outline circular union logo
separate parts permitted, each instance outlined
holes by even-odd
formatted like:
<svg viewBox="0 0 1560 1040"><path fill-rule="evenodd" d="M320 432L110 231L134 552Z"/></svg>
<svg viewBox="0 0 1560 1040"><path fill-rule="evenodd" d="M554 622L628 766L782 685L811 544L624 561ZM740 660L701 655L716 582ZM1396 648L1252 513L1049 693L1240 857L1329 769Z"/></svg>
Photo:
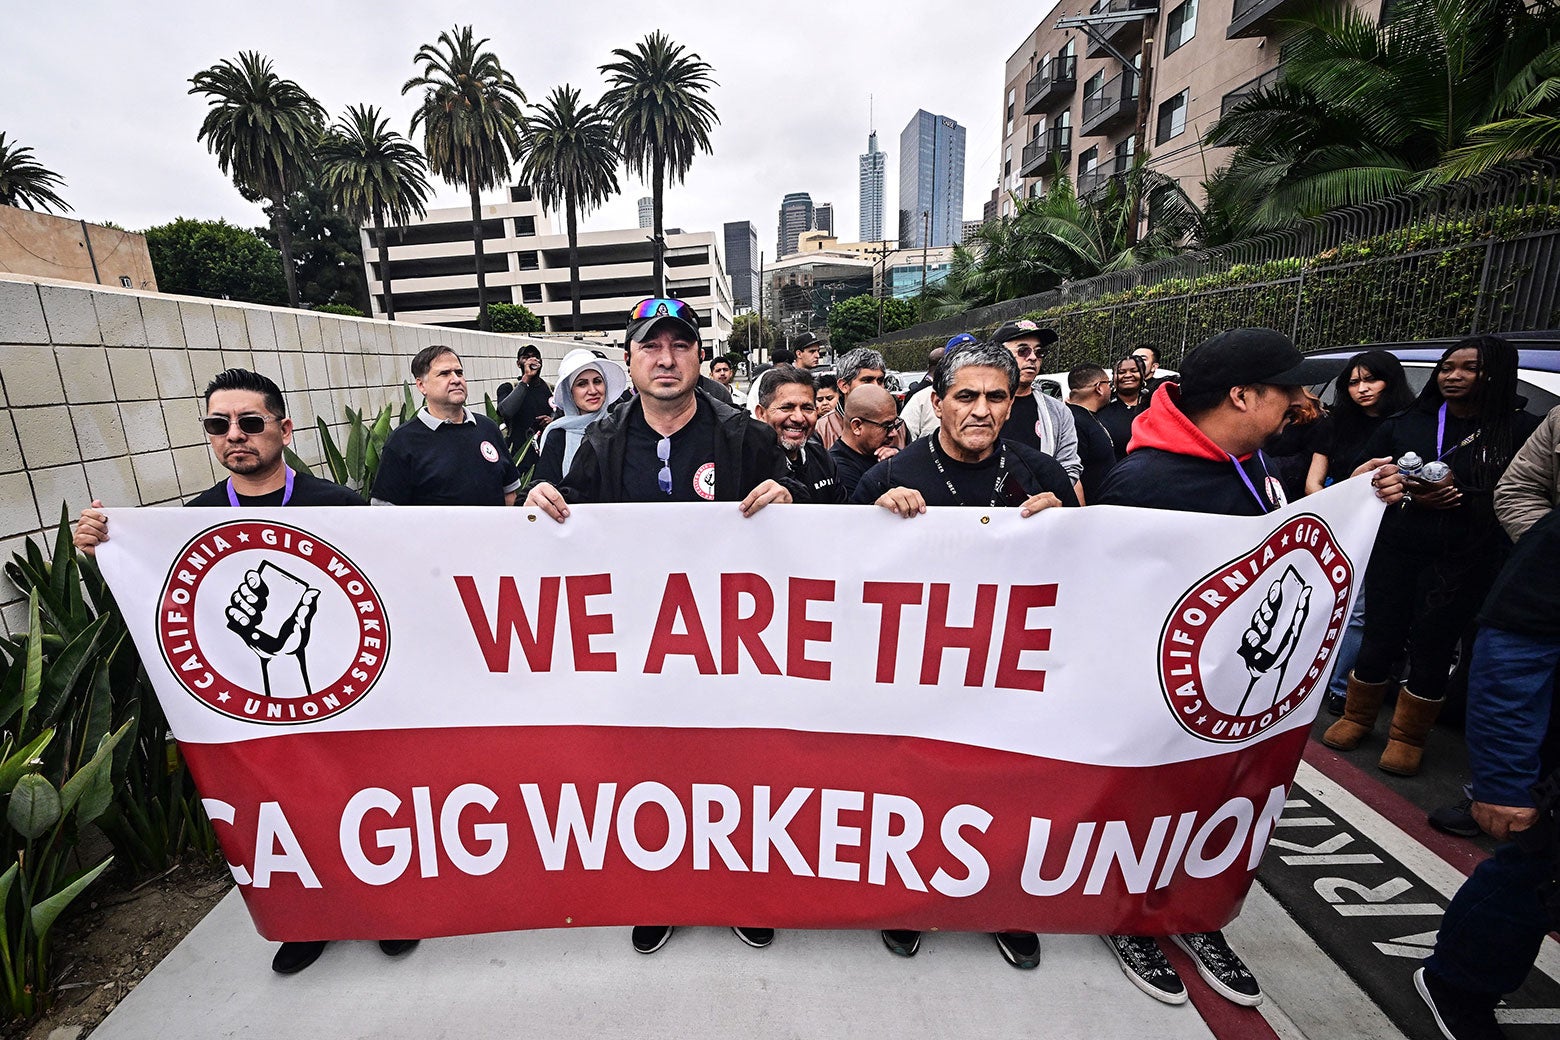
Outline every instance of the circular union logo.
<svg viewBox="0 0 1560 1040"><path fill-rule="evenodd" d="M384 605L369 579L343 554L307 531L272 521L240 520L212 527L187 542L172 566L159 597L157 632L161 653L172 675L191 695L215 711L239 720L272 725L298 725L337 715L362 700L381 676L390 644Z"/></svg>
<svg viewBox="0 0 1560 1040"><path fill-rule="evenodd" d="M693 479L693 489L699 497L707 501L713 501L715 497L715 466L713 462L707 462L699 467Z"/></svg>
<svg viewBox="0 0 1560 1040"><path fill-rule="evenodd" d="M1270 729L1294 711L1330 673L1329 664L1343 630L1354 579L1353 566L1322 519L1306 513L1288 521L1251 552L1213 571L1179 600L1162 630L1158 651L1161 686L1172 714L1189 733L1212 742L1229 743L1250 739Z"/></svg>
<svg viewBox="0 0 1560 1040"><path fill-rule="evenodd" d="M499 459L499 452L491 442L485 440L481 442L480 449L481 453L486 460L490 462L497 462Z"/></svg>

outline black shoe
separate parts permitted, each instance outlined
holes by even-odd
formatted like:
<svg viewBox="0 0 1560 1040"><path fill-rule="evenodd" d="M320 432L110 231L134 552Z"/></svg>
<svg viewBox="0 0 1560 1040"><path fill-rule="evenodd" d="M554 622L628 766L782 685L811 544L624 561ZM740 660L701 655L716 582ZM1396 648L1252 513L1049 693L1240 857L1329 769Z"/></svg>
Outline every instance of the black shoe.
<svg viewBox="0 0 1560 1040"><path fill-rule="evenodd" d="M1189 999L1184 985L1155 939L1142 936L1101 936L1103 940L1117 958L1126 977L1145 994L1167 1004L1183 1004Z"/></svg>
<svg viewBox="0 0 1560 1040"><path fill-rule="evenodd" d="M1340 717L1344 714L1347 699L1345 695L1329 692L1325 695L1324 708L1331 716Z"/></svg>
<svg viewBox="0 0 1560 1040"><path fill-rule="evenodd" d="M383 953L392 957L400 956L416 947L420 941L415 939L394 939L392 940L379 940L378 944Z"/></svg>
<svg viewBox="0 0 1560 1040"><path fill-rule="evenodd" d="M1037 935L1029 932L1000 932L992 934L997 946L1005 960L1014 967L1027 970L1037 968L1040 958L1040 943Z"/></svg>
<svg viewBox="0 0 1560 1040"><path fill-rule="evenodd" d="M632 931L632 942L635 950L643 954L650 954L657 951L665 945L674 930L674 926L635 926Z"/></svg>
<svg viewBox="0 0 1560 1040"><path fill-rule="evenodd" d="M775 931L771 928L753 928L733 927L733 931L744 943L755 948L766 948L773 942Z"/></svg>
<svg viewBox="0 0 1560 1040"><path fill-rule="evenodd" d="M1172 936L1172 940L1193 958L1199 974L1209 986L1226 999L1243 1006L1254 1007L1262 1003L1263 997L1259 984L1246 966L1228 945L1221 932L1215 931L1204 933L1190 933Z"/></svg>
<svg viewBox="0 0 1560 1040"><path fill-rule="evenodd" d="M1428 814L1427 821L1436 830L1459 837L1474 838L1481 834L1482 830L1471 814L1472 798L1465 798L1455 804L1441 807Z"/></svg>
<svg viewBox="0 0 1560 1040"><path fill-rule="evenodd" d="M1497 1024L1494 1012L1494 1001L1480 998L1455 990L1428 973L1422 966L1413 975L1415 988L1432 1013L1443 1037L1447 1040L1504 1040L1506 1035Z"/></svg>
<svg viewBox="0 0 1560 1040"><path fill-rule="evenodd" d="M918 951L922 932L910 930L883 930L881 934L884 944L894 954L905 957L914 957Z"/></svg>
<svg viewBox="0 0 1560 1040"><path fill-rule="evenodd" d="M303 971L318 959L327 945L326 940L312 942L283 942L273 957L272 970L278 974L289 975Z"/></svg>

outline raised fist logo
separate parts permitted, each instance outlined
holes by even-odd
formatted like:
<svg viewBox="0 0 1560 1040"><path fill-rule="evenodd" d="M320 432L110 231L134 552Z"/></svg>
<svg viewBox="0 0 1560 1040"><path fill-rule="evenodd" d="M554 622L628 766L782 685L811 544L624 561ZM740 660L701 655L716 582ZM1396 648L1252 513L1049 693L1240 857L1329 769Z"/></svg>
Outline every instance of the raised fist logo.
<svg viewBox="0 0 1560 1040"><path fill-rule="evenodd" d="M265 696L310 696L312 692L308 675L305 653L320 592L288 572L265 560L256 570L250 570L230 598L226 612L228 629L237 634L259 659ZM277 658L295 658L302 685L301 692L273 692L269 665Z"/></svg>
<svg viewBox="0 0 1560 1040"><path fill-rule="evenodd" d="M1291 564L1279 579L1273 581L1242 636L1237 652L1246 665L1250 680L1236 713L1243 714L1250 698L1259 683L1275 676L1270 703L1276 703L1283 688L1285 671L1299 644L1299 636L1309 615L1311 589Z"/></svg>

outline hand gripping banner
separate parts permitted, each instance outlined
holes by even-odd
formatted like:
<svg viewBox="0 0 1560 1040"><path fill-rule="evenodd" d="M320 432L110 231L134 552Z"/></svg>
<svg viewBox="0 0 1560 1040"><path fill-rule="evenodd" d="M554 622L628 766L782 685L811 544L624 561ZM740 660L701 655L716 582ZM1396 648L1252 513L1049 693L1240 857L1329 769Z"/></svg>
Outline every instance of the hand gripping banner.
<svg viewBox="0 0 1560 1040"><path fill-rule="evenodd" d="M562 526L525 509L115 509L99 556L261 934L274 940L435 936L510 929L647 923L1157 934L1218 928L1237 914L1285 799L1382 512L1366 479L1351 480L1267 517L1241 518L1104 507L1051 510L1025 520L1014 510L938 509L908 521L871 507L771 506L749 521L731 504L583 506Z"/></svg>

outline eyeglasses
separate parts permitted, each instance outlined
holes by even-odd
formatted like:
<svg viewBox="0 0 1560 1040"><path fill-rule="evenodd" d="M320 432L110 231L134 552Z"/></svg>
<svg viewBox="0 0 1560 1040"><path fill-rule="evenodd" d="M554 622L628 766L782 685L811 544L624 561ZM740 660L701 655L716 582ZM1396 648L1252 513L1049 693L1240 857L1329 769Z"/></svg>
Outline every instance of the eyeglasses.
<svg viewBox="0 0 1560 1040"><path fill-rule="evenodd" d="M1027 359L1032 358L1043 359L1046 355L1045 349L1041 348L1025 345L1014 348L1014 353L1018 359Z"/></svg>
<svg viewBox="0 0 1560 1040"><path fill-rule="evenodd" d="M892 433L896 431L904 425L904 421L899 416L891 420L883 421L874 420L859 416L853 418L867 424L876 426L888 433Z"/></svg>
<svg viewBox="0 0 1560 1040"><path fill-rule="evenodd" d="M671 446L670 437L662 437L657 445L657 457L661 464L657 479L659 488L664 494L671 496L673 487L672 474L669 464Z"/></svg>
<svg viewBox="0 0 1560 1040"><path fill-rule="evenodd" d="M629 320L636 321L651 318L669 317L683 319L698 328L699 323L698 315L689 304L677 299L669 298L650 298L641 301L630 311Z"/></svg>
<svg viewBox="0 0 1560 1040"><path fill-rule="evenodd" d="M257 414L244 414L235 419L239 429L244 435L255 436L264 432L267 423L280 422L281 420ZM213 437L224 436L228 434L233 421L225 416L208 416L202 420L202 427L208 435Z"/></svg>

